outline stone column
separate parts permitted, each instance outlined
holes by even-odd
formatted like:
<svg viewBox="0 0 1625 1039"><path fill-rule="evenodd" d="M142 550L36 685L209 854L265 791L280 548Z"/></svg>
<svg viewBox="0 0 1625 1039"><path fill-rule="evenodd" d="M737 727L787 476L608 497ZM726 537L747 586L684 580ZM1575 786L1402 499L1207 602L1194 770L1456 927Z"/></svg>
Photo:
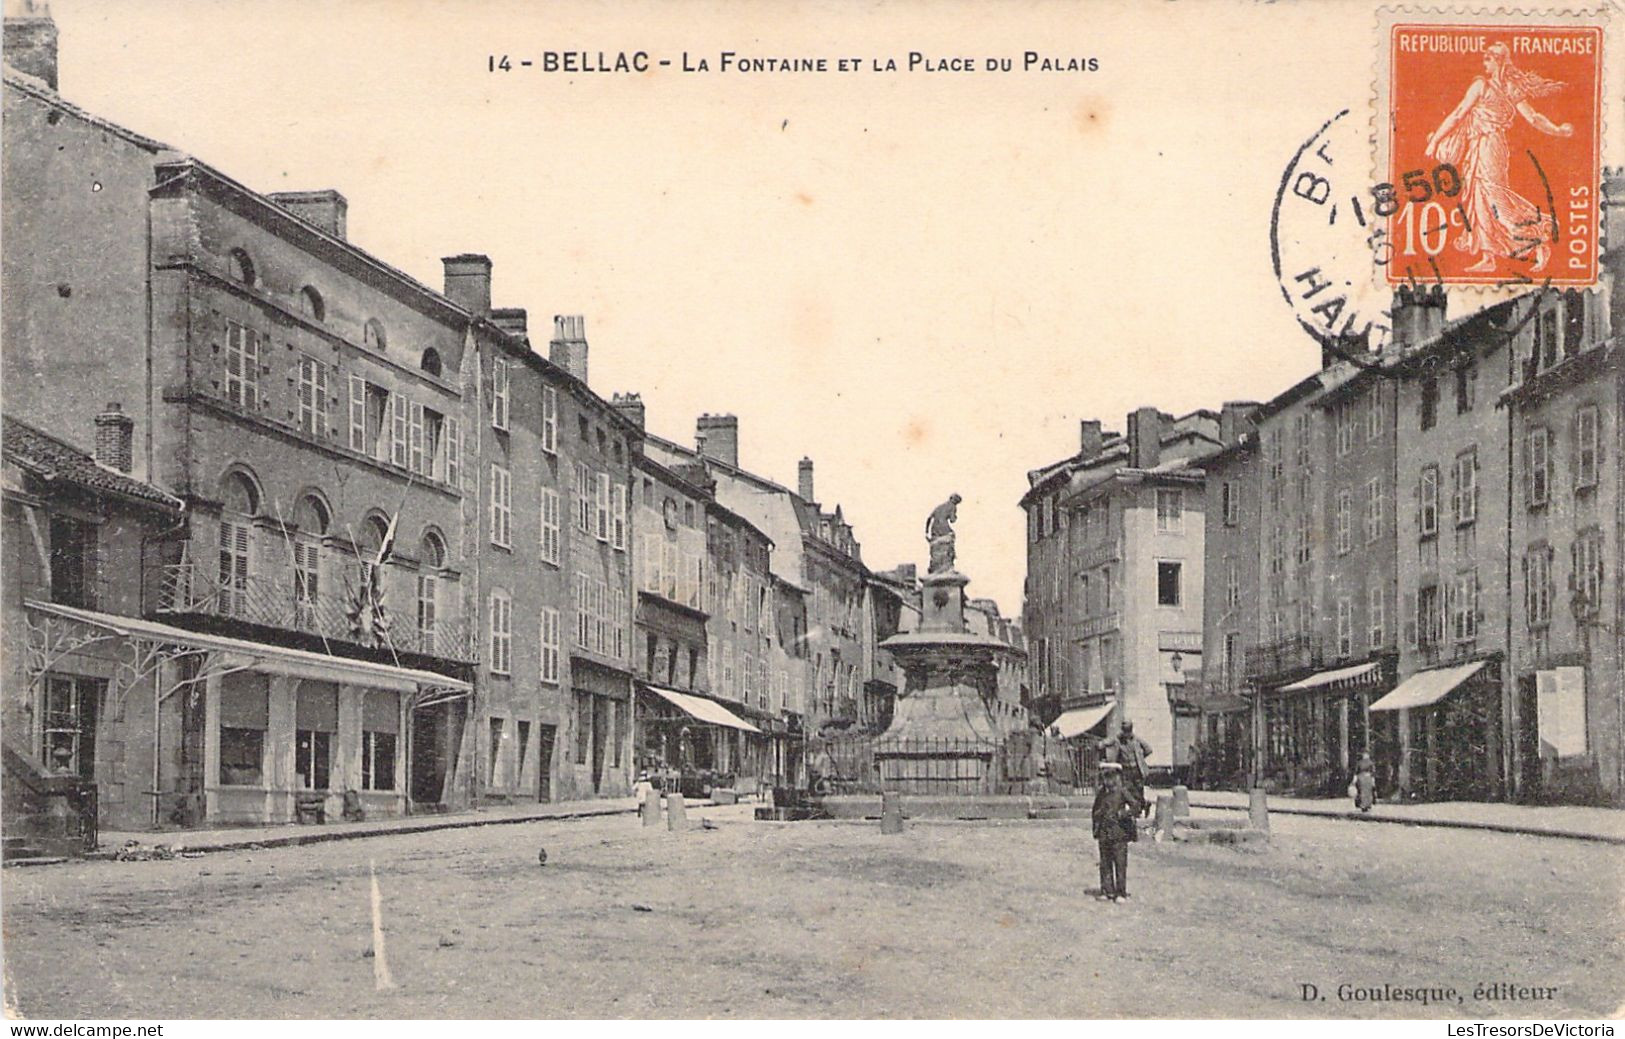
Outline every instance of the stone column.
<svg viewBox="0 0 1625 1039"><path fill-rule="evenodd" d="M299 679L284 675L269 675L267 728L265 736L265 763L264 783L267 788L264 815L265 821L286 822L295 818L295 792L298 787L296 764L296 710Z"/></svg>

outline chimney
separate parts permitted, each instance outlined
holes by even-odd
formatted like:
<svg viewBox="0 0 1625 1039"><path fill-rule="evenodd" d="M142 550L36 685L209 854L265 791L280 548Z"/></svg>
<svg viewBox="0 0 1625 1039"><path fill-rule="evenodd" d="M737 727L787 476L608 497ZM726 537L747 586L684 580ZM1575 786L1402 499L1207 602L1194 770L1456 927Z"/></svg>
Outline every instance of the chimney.
<svg viewBox="0 0 1625 1039"><path fill-rule="evenodd" d="M302 220L341 240L347 238L347 199L335 189L311 191L276 192L268 195L270 199Z"/></svg>
<svg viewBox="0 0 1625 1039"><path fill-rule="evenodd" d="M490 315L492 322L505 332L512 336L528 342L528 316L525 308L497 308L492 310Z"/></svg>
<svg viewBox="0 0 1625 1039"><path fill-rule="evenodd" d="M1227 401L1222 405L1219 427L1219 438L1222 445L1228 447L1238 442L1242 434L1252 431L1252 417L1260 406L1256 402L1244 401Z"/></svg>
<svg viewBox="0 0 1625 1039"><path fill-rule="evenodd" d="M550 344L549 360L585 384L588 379L588 346L585 334L585 318L580 315L554 315L554 334Z"/></svg>
<svg viewBox="0 0 1625 1039"><path fill-rule="evenodd" d="M646 413L644 404L639 393L630 392L625 394L617 393L613 394L612 405L621 415L633 423L641 430L646 428Z"/></svg>
<svg viewBox="0 0 1625 1039"><path fill-rule="evenodd" d="M1399 287L1395 293L1392 306L1392 343L1395 348L1402 351L1416 347L1439 333L1445 327L1446 295L1443 285L1413 286L1407 284Z"/></svg>
<svg viewBox="0 0 1625 1039"><path fill-rule="evenodd" d="M488 257L480 254L461 254L443 258L444 280L444 296L480 317L489 316L491 309L491 279L492 263Z"/></svg>
<svg viewBox="0 0 1625 1039"><path fill-rule="evenodd" d="M897 566L893 572L901 581L912 587L917 581L918 574L916 563L904 563Z"/></svg>
<svg viewBox="0 0 1625 1039"><path fill-rule="evenodd" d="M814 463L810 457L803 457L798 464L798 495L805 501L811 503L816 502L814 479Z"/></svg>
<svg viewBox="0 0 1625 1039"><path fill-rule="evenodd" d="M1156 407L1143 407L1128 415L1129 467L1140 469L1153 469L1160 461L1160 444L1162 428L1162 415Z"/></svg>
<svg viewBox="0 0 1625 1039"><path fill-rule="evenodd" d="M5 7L3 49L4 62L16 70L42 81L53 91L58 88L58 33L46 0L6 0Z"/></svg>
<svg viewBox="0 0 1625 1039"><path fill-rule="evenodd" d="M1080 420L1080 453L1085 458L1092 458L1101 452L1103 445L1102 423L1099 419Z"/></svg>
<svg viewBox="0 0 1625 1039"><path fill-rule="evenodd" d="M130 473L132 466L132 438L134 421L122 412L119 402L109 402L104 412L95 416L95 459L100 464L126 474Z"/></svg>
<svg viewBox="0 0 1625 1039"><path fill-rule="evenodd" d="M738 468L738 420L733 414L703 414L697 419L696 428L697 449L705 457Z"/></svg>

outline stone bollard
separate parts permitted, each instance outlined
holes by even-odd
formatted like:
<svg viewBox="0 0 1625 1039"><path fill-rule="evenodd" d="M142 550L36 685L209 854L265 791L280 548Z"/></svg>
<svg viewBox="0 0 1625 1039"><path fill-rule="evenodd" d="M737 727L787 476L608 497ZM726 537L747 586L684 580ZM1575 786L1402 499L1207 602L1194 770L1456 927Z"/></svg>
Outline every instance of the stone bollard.
<svg viewBox="0 0 1625 1039"><path fill-rule="evenodd" d="M1254 788L1250 791L1249 806L1249 826L1254 829L1268 832L1269 826L1266 791L1261 788Z"/></svg>
<svg viewBox="0 0 1625 1039"><path fill-rule="evenodd" d="M668 793L666 814L668 830L676 832L684 831L687 827L685 802L683 796L679 793Z"/></svg>
<svg viewBox="0 0 1625 1039"><path fill-rule="evenodd" d="M643 799L639 806L639 812L643 827L652 827L658 825L660 816L660 792L656 789L652 787L645 790Z"/></svg>
<svg viewBox="0 0 1625 1039"><path fill-rule="evenodd" d="M1177 785L1172 788L1171 803L1171 812L1174 817L1190 817L1190 806L1187 786Z"/></svg>
<svg viewBox="0 0 1625 1039"><path fill-rule="evenodd" d="M902 833L904 829L901 795L895 792L883 792L882 797L881 820L881 834L895 834Z"/></svg>
<svg viewBox="0 0 1625 1039"><path fill-rule="evenodd" d="M1168 795L1159 795L1155 801L1153 827L1155 838L1160 840L1169 833L1172 828L1172 798Z"/></svg>

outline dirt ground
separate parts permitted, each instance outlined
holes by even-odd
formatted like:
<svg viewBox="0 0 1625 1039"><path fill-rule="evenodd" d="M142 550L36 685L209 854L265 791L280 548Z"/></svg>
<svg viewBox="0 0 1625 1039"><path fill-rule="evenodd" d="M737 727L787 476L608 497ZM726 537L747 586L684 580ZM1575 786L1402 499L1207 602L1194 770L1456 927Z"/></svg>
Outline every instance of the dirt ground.
<svg viewBox="0 0 1625 1039"><path fill-rule="evenodd" d="M1095 902L1096 853L1083 822L914 823L903 836L881 836L876 823L756 824L742 808L695 810L719 827L678 835L640 828L632 817L500 826L140 863L99 862L6 870L2 880L6 1002L15 1014L44 1018L551 1017L869 1018L876 1017L1590 1017L1613 1014L1625 999L1625 849L1566 840L1278 817L1272 844L1258 850L1142 842L1132 849L1129 904ZM392 990L376 991L371 944L369 861L378 874ZM1455 988L1445 1003L1341 1000L1339 985L1379 988ZM1549 1000L1475 999L1475 987L1496 983L1555 988ZM1305 983L1326 998L1305 1001Z"/></svg>

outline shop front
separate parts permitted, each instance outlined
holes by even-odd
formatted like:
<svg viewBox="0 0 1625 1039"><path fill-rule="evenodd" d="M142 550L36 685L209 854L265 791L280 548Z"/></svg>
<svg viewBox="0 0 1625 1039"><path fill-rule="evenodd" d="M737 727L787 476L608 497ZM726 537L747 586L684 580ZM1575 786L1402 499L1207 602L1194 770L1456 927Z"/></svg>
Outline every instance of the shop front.
<svg viewBox="0 0 1625 1039"><path fill-rule="evenodd" d="M1401 796L1427 800L1499 800L1505 796L1502 761L1501 684L1496 660L1484 659L1418 672L1408 677L1389 693L1370 705L1372 714L1394 729L1394 739L1379 750L1379 779L1386 770L1395 774Z"/></svg>
<svg viewBox="0 0 1625 1039"><path fill-rule="evenodd" d="M677 789L686 796L705 797L716 787L736 789L743 778L754 787L768 757L768 740L761 729L735 714L730 708L708 698L640 683L637 722L637 767L667 789Z"/></svg>
<svg viewBox="0 0 1625 1039"><path fill-rule="evenodd" d="M1361 755L1373 752L1370 709L1388 681L1385 662L1376 660L1343 667L1320 671L1260 693L1261 735L1258 750L1259 781L1268 789L1309 797L1343 797Z"/></svg>

